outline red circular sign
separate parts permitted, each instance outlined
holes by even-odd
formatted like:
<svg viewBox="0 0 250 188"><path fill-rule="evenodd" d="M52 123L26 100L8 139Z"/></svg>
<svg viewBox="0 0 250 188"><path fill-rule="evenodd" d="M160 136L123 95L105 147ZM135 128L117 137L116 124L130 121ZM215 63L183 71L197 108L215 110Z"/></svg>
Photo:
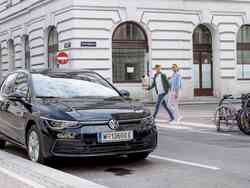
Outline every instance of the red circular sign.
<svg viewBox="0 0 250 188"><path fill-rule="evenodd" d="M60 64L67 64L69 62L69 58L67 53L62 51L61 51L59 52L58 52L56 57L57 59L57 63Z"/></svg>

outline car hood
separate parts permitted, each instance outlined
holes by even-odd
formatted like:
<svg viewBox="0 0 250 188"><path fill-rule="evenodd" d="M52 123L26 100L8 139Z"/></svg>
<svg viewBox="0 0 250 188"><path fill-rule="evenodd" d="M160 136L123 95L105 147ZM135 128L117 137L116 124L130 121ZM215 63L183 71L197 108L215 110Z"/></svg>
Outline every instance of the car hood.
<svg viewBox="0 0 250 188"><path fill-rule="evenodd" d="M76 99L78 100L63 100L51 101L47 104L43 104L43 106L46 105L46 107L53 111L48 114L50 117L52 113L54 117L50 118L65 120L88 121L118 119L116 120L129 119L133 119L142 118L151 115L149 111L144 109L141 104L129 102L122 99L116 100L94 99L80 99L82 100Z"/></svg>

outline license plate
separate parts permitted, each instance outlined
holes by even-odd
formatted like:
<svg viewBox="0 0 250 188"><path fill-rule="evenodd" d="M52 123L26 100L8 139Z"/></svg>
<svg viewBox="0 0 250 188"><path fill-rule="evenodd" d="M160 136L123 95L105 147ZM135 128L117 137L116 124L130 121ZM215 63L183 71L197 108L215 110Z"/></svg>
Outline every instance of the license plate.
<svg viewBox="0 0 250 188"><path fill-rule="evenodd" d="M133 131L121 131L119 132L108 132L100 133L98 137L98 141L102 143L112 142L116 142L129 141L133 139Z"/></svg>

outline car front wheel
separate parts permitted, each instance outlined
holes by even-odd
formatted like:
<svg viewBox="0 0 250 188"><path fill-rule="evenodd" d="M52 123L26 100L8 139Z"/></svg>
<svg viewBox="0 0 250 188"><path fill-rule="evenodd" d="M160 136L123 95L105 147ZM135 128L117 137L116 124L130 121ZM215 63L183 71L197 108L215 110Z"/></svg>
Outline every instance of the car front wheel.
<svg viewBox="0 0 250 188"><path fill-rule="evenodd" d="M41 143L40 134L36 126L32 126L30 130L28 131L27 138L27 147L29 159L34 162L42 163L43 165L46 162L44 157L41 151Z"/></svg>

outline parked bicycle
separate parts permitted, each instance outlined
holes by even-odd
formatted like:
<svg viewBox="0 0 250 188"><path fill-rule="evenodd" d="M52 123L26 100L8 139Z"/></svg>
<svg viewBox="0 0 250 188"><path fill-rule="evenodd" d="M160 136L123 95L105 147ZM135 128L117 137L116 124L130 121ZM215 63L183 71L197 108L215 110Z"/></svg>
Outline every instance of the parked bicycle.
<svg viewBox="0 0 250 188"><path fill-rule="evenodd" d="M250 118L249 114L250 110L250 94L242 94L242 96L240 97L234 97L231 95L224 95L222 99L220 101L215 113L215 117L214 118L216 126L218 132L222 130L222 125L224 125L227 127L231 127L238 126L240 130L244 133L248 135L250 135L250 124L249 122ZM241 99L241 107L239 108L236 107L238 103L236 102Z"/></svg>
<svg viewBox="0 0 250 188"><path fill-rule="evenodd" d="M234 101L239 99L240 98L235 98L231 95L224 95L222 99L220 101L215 113L215 118L214 118L216 126L218 132L221 131L222 125L224 125L227 127L232 127L236 125L237 125L237 120L239 111L233 103L234 103Z"/></svg>
<svg viewBox="0 0 250 188"><path fill-rule="evenodd" d="M238 125L240 130L244 133L248 135L250 135L250 115L249 117L250 113L250 93L246 94L243 94L241 98L242 108L240 112L239 111Z"/></svg>

